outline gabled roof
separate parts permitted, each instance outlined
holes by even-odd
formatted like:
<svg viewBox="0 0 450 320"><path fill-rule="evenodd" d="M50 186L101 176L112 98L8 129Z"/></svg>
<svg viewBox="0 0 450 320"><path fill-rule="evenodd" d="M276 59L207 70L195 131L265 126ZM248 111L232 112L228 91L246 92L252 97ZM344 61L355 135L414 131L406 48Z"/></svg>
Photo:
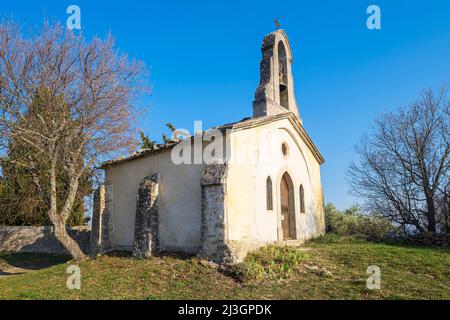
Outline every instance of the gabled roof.
<svg viewBox="0 0 450 320"><path fill-rule="evenodd" d="M222 126L221 128L226 128L231 125L232 131L243 130L259 126L272 122L285 119L288 119L302 139L320 165L326 162L320 152L312 140L303 127L301 123L299 118L291 112L287 112L269 116L259 117L255 118L251 118L247 120L227 125Z"/></svg>
<svg viewBox="0 0 450 320"><path fill-rule="evenodd" d="M319 164L323 164L325 161L318 149L304 129L300 121L297 116L290 112L275 115L253 118L245 118L240 121L223 125L221 126L210 128L222 131L230 130L235 131L244 130L260 126L272 122L285 119L289 120L295 129L314 156L319 163ZM106 169L115 165L149 156L163 152L172 148L180 142L172 143L161 145L156 149L142 149L134 153L128 157L122 157L104 162L100 167L102 169ZM195 137L191 137L193 140Z"/></svg>

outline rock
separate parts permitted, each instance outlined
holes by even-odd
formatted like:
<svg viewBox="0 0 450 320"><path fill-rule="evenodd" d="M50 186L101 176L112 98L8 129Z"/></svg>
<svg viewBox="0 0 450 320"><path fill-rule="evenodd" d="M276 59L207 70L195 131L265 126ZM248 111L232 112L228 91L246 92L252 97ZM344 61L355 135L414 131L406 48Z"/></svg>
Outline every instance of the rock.
<svg viewBox="0 0 450 320"><path fill-rule="evenodd" d="M304 268L313 273L320 276L326 276L326 277L334 275L330 272L330 271L323 267L321 267L314 265L310 265L306 264L305 266L304 264Z"/></svg>
<svg viewBox="0 0 450 320"><path fill-rule="evenodd" d="M330 277L334 275L329 271L325 269L322 269L320 273L321 277L322 276Z"/></svg>
<svg viewBox="0 0 450 320"><path fill-rule="evenodd" d="M203 266L208 268L212 268L217 269L219 268L219 265L218 264L208 260L200 260L199 263Z"/></svg>

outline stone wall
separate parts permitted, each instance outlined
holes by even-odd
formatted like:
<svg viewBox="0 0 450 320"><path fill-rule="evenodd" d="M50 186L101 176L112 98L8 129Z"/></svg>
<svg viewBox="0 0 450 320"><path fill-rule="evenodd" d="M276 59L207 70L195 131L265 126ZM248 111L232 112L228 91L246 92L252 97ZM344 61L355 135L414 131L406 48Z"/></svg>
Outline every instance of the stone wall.
<svg viewBox="0 0 450 320"><path fill-rule="evenodd" d="M442 233L425 232L404 238L400 237L399 238L387 239L389 242L389 240L401 243L408 245L427 246L435 246L450 247L450 233Z"/></svg>
<svg viewBox="0 0 450 320"><path fill-rule="evenodd" d="M52 226L36 227L22 227L0 227L0 252L17 252L40 253L63 254L68 254L64 248L54 236ZM69 235L77 241L84 253L89 254L90 227L78 227L68 230Z"/></svg>

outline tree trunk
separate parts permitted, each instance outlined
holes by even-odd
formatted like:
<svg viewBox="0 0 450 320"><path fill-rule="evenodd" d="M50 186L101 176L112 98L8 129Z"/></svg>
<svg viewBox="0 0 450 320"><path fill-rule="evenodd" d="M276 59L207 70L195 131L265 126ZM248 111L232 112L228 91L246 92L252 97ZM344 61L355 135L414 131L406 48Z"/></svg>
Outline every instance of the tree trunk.
<svg viewBox="0 0 450 320"><path fill-rule="evenodd" d="M436 232L436 211L435 206L433 202L433 200L432 199L430 203L429 201L427 208L428 207L427 217L428 223L428 231L435 232Z"/></svg>
<svg viewBox="0 0 450 320"><path fill-rule="evenodd" d="M55 236L58 240L63 246L70 254L75 260L80 261L87 259L87 256L83 253L78 244L75 240L71 238L67 232L65 225L66 219L63 215L58 215L57 206L56 174L56 162L54 159L51 164L50 173L50 183L51 187L50 192L50 209L48 212L49 217L54 227Z"/></svg>
<svg viewBox="0 0 450 320"><path fill-rule="evenodd" d="M75 260L80 261L87 259L87 257L82 251L79 246L77 242L69 236L65 227L65 224L59 221L52 221L52 222L54 226L54 231L55 235L58 240L71 255Z"/></svg>
<svg viewBox="0 0 450 320"><path fill-rule="evenodd" d="M426 216L428 221L428 225L427 227L428 231L432 232L436 232L436 208L434 198L429 190L429 188L425 188L425 195L427 206L427 211Z"/></svg>

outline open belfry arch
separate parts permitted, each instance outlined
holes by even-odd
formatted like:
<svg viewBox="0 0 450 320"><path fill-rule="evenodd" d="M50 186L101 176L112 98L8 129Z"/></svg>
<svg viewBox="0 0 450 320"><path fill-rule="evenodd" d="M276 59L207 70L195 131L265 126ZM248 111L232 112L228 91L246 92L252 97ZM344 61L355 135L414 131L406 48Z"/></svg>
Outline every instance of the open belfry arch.
<svg viewBox="0 0 450 320"><path fill-rule="evenodd" d="M129 157L105 162L102 167L105 171L104 185L95 193L92 240L93 256L114 250L131 251L135 258L146 258L161 252L179 252L195 254L220 263L235 263L243 260L249 251L270 243L300 243L323 233L325 229L320 166L325 162L319 151L303 127L294 93L293 62L291 46L284 30L278 29L264 37L262 47L262 58L260 64L260 80L254 96L253 116L240 121L213 128L222 137L224 153L221 158L192 163L173 162L172 154L184 146L201 146L204 151L213 145L210 139L203 139L204 135L199 135L183 141L163 145L157 149L142 149Z"/></svg>
<svg viewBox="0 0 450 320"><path fill-rule="evenodd" d="M253 104L253 117L268 116L284 113L288 110L300 119L298 108L295 97L294 90L294 81L292 73L292 65L293 61L290 43L284 30L280 29L264 37L263 43L261 48L263 57L260 63L260 82L255 94L255 98Z"/></svg>

